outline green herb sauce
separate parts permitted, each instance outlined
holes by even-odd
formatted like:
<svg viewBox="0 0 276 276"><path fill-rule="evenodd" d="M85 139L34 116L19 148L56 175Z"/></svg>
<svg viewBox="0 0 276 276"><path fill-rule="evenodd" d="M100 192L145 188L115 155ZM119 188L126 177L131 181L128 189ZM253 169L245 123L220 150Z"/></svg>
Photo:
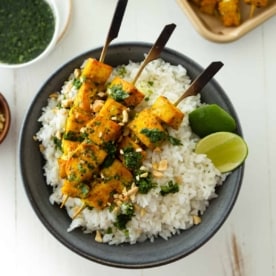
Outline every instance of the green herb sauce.
<svg viewBox="0 0 276 276"><path fill-rule="evenodd" d="M55 26L55 20L53 12L48 3L43 0L26 0L22 1L14 0L0 0L0 61L4 63L13 64L20 64L31 60L43 52L53 37Z"/></svg>
<svg viewBox="0 0 276 276"><path fill-rule="evenodd" d="M123 90L122 86L120 85L116 85L109 87L110 95L115 101L121 102L125 100L125 99L129 97L129 94Z"/></svg>

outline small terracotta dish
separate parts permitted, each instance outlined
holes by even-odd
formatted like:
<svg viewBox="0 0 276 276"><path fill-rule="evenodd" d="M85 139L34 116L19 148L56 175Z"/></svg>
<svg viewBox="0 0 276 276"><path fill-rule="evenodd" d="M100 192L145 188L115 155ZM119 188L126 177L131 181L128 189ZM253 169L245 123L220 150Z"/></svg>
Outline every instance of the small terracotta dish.
<svg viewBox="0 0 276 276"><path fill-rule="evenodd" d="M0 144L3 142L8 133L10 126L11 118L10 109L8 103L3 95L0 92ZM3 120L4 117L4 122Z"/></svg>

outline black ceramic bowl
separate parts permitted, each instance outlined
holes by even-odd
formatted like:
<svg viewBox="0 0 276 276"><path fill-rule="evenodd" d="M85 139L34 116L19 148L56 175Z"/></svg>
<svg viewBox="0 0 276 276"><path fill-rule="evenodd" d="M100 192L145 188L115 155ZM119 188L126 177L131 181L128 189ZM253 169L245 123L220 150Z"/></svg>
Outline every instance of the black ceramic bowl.
<svg viewBox="0 0 276 276"><path fill-rule="evenodd" d="M39 218L49 231L63 244L76 253L86 258L99 263L115 267L134 268L142 268L158 266L172 262L186 256L196 250L210 239L222 225L228 216L234 205L239 192L243 176L243 165L231 173L222 186L217 188L218 197L211 201L210 205L202 218L202 222L198 225L182 232L166 241L162 238L156 239L153 243L148 241L131 245L127 244L116 246L98 243L89 235L84 234L78 229L68 233L67 229L70 223L70 219L67 215L65 210L56 205L50 205L49 198L52 189L46 185L43 170L44 161L37 143L33 140L33 136L41 127L37 121L41 114L42 107L46 106L48 96L54 91L59 91L63 83L74 69L80 66L85 59L89 57L99 58L101 51L101 47L83 54L73 59L63 66L48 79L38 92L32 103L26 116L21 133L20 148L20 164L23 181L27 195L34 210ZM141 43L128 43L124 44L115 44L109 47L105 62L113 66L127 63L130 61L143 61L145 53L149 51L152 45ZM216 103L225 109L236 119L238 127L237 132L241 135L241 129L237 115L228 97L218 83L213 78L202 91L202 100L207 103ZM160 57L174 65L181 64L186 68L189 76L193 79L204 69L191 59L173 50L165 49Z"/></svg>

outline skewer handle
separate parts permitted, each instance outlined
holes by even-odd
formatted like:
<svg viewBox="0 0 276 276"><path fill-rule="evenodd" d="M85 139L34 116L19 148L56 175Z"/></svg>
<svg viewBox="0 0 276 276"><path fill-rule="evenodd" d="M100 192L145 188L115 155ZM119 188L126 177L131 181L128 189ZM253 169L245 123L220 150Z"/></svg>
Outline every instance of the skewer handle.
<svg viewBox="0 0 276 276"><path fill-rule="evenodd" d="M139 69L132 83L135 84L137 80L142 72L144 68L147 64L155 59L157 59L160 55L170 37L176 26L176 25L172 23L173 24L166 25L163 29L161 33L156 41L150 50L142 64Z"/></svg>
<svg viewBox="0 0 276 276"><path fill-rule="evenodd" d="M219 61L215 62L213 62L196 78L189 87L184 93L174 104L176 106L185 98L189 96L193 96L199 93L201 90L209 81L220 69L223 65L223 63Z"/></svg>
<svg viewBox="0 0 276 276"><path fill-rule="evenodd" d="M118 36L119 31L122 21L127 4L128 0L119 0L116 7L108 34L106 40L105 44L101 53L101 55L99 59L100 62L103 62L105 58L108 46L109 46L110 42Z"/></svg>

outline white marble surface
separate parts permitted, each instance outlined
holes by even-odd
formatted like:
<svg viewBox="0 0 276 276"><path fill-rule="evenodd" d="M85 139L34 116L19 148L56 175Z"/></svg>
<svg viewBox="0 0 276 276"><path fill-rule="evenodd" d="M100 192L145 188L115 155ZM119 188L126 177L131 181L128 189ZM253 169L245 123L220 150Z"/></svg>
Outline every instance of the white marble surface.
<svg viewBox="0 0 276 276"><path fill-rule="evenodd" d="M276 69L276 39L275 35L276 17L272 18L239 40L228 44L218 44L205 40L196 32L175 1L163 0L129 0L127 9L119 36L116 42L133 41L153 42L165 24L176 23L177 27L167 46L183 53L204 66L215 60L222 60L225 65L216 78L230 97L239 115L250 151L246 166L243 185L235 207L224 225L210 241L194 253L183 259L161 267L139 270L120 269L107 267L87 260L70 251L61 244L46 230L33 211L25 193L19 170L18 145L21 125L25 114L32 99L40 87L50 75L64 63L84 51L100 46L104 43L116 2L115 0L72 0L72 16L68 30L51 54L44 60L30 67L16 70L0 69L0 90L6 97L11 106L12 122L9 134L4 143L0 145L0 207L2 218L0 233L0 275L17 275L40 276L57 275L61 276L90 275L135 275L139 276L172 275L207 276L234 275L267 276L276 275L276 196L276 111L275 107L276 97L275 83ZM233 236L235 237L242 262L240 272L234 272Z"/></svg>

